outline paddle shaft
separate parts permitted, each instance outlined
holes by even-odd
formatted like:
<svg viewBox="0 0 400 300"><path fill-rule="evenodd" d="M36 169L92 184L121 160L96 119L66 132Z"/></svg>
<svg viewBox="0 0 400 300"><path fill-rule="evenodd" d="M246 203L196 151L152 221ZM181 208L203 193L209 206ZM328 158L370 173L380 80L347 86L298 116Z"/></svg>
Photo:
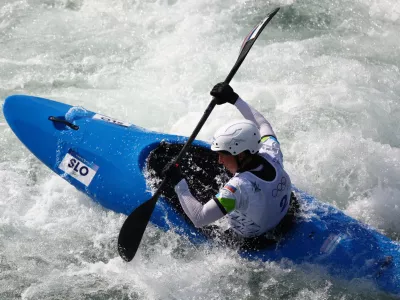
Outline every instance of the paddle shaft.
<svg viewBox="0 0 400 300"><path fill-rule="evenodd" d="M191 135L179 153L174 162L175 163L179 163L180 160L187 151L188 148L192 143L198 134L211 113L216 105L216 100L214 96L206 109L202 117ZM247 55L251 47L262 30L268 23L271 18L276 14L279 8L275 9L269 16L269 20L263 24L253 41L249 44L250 43L245 43L237 60L235 64L226 78L224 82L228 85L237 72ZM160 195L162 189L164 185L167 181L165 177L155 194Z"/></svg>
<svg viewBox="0 0 400 300"><path fill-rule="evenodd" d="M130 261L135 256L146 227L149 221L156 204L168 179L165 177L152 198L138 206L128 217L125 221L120 232L118 242L118 250L121 257L126 261ZM255 41L265 27L277 12L280 8L276 8L260 23L251 31L245 39L242 45L238 59L228 75L224 82L229 84L241 65ZM178 163L194 140L211 113L217 103L215 98L213 98L208 106L199 122L191 135L173 162Z"/></svg>
<svg viewBox="0 0 400 300"><path fill-rule="evenodd" d="M206 121L214 108L216 105L216 100L214 96L213 98L204 112L202 117L191 135L181 150L176 158L175 157L174 163L177 164L185 154L190 146L197 136ZM244 59L239 62L237 62L227 77L224 82L228 84L229 84L232 79L236 73ZM160 195L162 189L167 181L166 177L162 182L157 191L155 194L156 196L156 194Z"/></svg>

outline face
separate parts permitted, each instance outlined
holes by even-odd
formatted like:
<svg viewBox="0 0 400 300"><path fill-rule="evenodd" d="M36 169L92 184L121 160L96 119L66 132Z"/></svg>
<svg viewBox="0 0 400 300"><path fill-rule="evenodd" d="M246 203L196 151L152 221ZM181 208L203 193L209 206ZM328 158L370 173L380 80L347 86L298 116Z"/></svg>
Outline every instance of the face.
<svg viewBox="0 0 400 300"><path fill-rule="evenodd" d="M224 166L230 173L235 174L238 168L237 162L234 156L229 154L225 154L220 152L218 152L219 157L218 159L218 163L223 164Z"/></svg>

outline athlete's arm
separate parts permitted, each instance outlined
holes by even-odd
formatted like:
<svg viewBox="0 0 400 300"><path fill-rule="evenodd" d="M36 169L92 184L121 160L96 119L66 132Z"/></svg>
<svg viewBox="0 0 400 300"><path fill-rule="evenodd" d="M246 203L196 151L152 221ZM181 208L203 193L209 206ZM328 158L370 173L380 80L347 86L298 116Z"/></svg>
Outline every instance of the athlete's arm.
<svg viewBox="0 0 400 300"><path fill-rule="evenodd" d="M185 179L182 179L175 187L175 191L178 197L182 207L186 214L197 228L210 224L221 218L226 214L220 206L218 206L217 202L213 200L208 201L205 205L201 204L191 193Z"/></svg>
<svg viewBox="0 0 400 300"><path fill-rule="evenodd" d="M259 128L261 137L274 136L276 139L276 136L270 124L264 117L262 114L252 107L249 104L239 97L234 104L240 112L246 119L254 122Z"/></svg>
<svg viewBox="0 0 400 300"><path fill-rule="evenodd" d="M221 105L226 103L230 103L236 106L245 118L255 123L258 127L260 131L261 138L266 137L272 136L276 138L276 136L269 122L255 109L238 96L229 84L224 82L222 82L215 85L211 91L210 94L215 97L216 104Z"/></svg>

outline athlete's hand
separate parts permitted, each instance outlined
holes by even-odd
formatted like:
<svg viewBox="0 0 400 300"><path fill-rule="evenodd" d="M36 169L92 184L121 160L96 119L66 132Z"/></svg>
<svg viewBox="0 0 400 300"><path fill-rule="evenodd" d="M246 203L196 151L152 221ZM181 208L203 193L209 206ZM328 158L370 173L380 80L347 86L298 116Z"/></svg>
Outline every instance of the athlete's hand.
<svg viewBox="0 0 400 300"><path fill-rule="evenodd" d="M184 178L182 174L180 169L179 164L173 163L173 161L171 161L165 166L162 172L163 177L167 177L169 183L174 187Z"/></svg>
<svg viewBox="0 0 400 300"><path fill-rule="evenodd" d="M224 104L228 102L234 105L237 100L239 96L234 91L230 85L226 83L222 82L217 84L216 84L211 91L210 94L216 98L216 105L220 105Z"/></svg>

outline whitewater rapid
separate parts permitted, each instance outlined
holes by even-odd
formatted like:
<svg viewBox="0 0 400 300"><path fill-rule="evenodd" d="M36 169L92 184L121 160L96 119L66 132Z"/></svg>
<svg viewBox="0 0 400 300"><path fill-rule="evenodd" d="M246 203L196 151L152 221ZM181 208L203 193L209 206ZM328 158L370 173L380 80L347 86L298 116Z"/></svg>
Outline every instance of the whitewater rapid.
<svg viewBox="0 0 400 300"><path fill-rule="evenodd" d="M283 7L258 39L231 84L238 93L266 116L273 126L283 149L286 168L296 186L323 201L332 204L396 240L400 240L400 101L400 39L400 3L395 0L336 0L332 1L254 0L146 0L2 0L0 6L0 104L11 94L26 94L44 97L78 106L150 129L175 134L190 135L210 101L209 91L215 83L223 81L236 60L243 39L251 28L276 6ZM118 257L116 240L125 216L106 210L51 172L26 150L5 123L4 114L0 111L0 299L391 299L363 281L344 282L327 275L323 269L308 265L294 265L289 261L262 263L245 261L232 250L195 247L183 237L149 226L136 259L127 265ZM239 117L238 112L230 105L215 108L198 137L209 142L214 131L227 120Z"/></svg>

